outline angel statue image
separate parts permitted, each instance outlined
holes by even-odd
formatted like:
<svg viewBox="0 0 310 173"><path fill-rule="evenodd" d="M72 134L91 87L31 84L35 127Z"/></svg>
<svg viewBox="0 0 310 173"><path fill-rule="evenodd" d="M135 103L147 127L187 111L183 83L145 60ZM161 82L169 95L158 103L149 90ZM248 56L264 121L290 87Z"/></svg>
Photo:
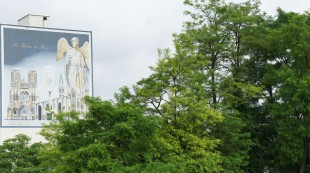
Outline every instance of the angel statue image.
<svg viewBox="0 0 310 173"><path fill-rule="evenodd" d="M82 47L79 47L79 39L76 37L71 38L72 48L69 44L68 41L64 38L60 38L57 45L57 51L56 60L59 61L62 59L64 53L66 53L66 57L65 78L67 87L67 91L68 95L72 97L76 97L76 95L80 95L84 93L85 91L85 86L88 80L87 74L88 74L91 65L90 61L89 50L89 44L86 40Z"/></svg>

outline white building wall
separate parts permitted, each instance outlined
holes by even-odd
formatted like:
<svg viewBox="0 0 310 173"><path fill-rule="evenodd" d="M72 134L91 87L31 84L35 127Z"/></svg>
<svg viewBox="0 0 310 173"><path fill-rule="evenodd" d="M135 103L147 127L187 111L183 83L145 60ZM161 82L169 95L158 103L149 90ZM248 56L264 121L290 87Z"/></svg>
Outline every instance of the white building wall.
<svg viewBox="0 0 310 173"><path fill-rule="evenodd" d="M18 21L18 25L27 26L29 26L29 17L25 16L25 17L21 19Z"/></svg>
<svg viewBox="0 0 310 173"><path fill-rule="evenodd" d="M4 140L12 138L16 135L19 134L24 134L32 138L31 143L40 142L45 142L45 140L39 133L41 130L41 128L12 128L0 127L0 144L2 144ZM37 15L36 15L29 14L18 20L18 25L26 26L41 27L48 27L49 21L49 16Z"/></svg>
<svg viewBox="0 0 310 173"><path fill-rule="evenodd" d="M12 138L16 135L19 134L24 134L32 138L31 143L42 142L46 142L45 140L39 133L41 130L41 128L6 128L2 127L1 129L0 127L0 144L2 144L4 140Z"/></svg>
<svg viewBox="0 0 310 173"><path fill-rule="evenodd" d="M39 127L35 128L29 128L23 127L25 128L11 127L10 128L4 127L0 127L0 145L2 144L4 140L12 138L17 135L20 134L24 134L28 136L32 139L30 143L41 142L46 142L46 140L38 133L43 129ZM35 15L33 15L29 14L19 20L18 21L18 25L26 26L39 27L48 27L49 23L49 16ZM62 105L66 107L66 112L72 104L69 99L65 99L62 101ZM84 111L86 110L86 107L83 107Z"/></svg>

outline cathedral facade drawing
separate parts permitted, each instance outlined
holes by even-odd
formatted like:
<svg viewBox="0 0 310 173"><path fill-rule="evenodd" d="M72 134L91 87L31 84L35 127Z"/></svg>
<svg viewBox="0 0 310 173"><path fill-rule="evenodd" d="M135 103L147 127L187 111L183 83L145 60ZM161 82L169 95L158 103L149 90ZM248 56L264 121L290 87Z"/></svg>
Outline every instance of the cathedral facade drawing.
<svg viewBox="0 0 310 173"><path fill-rule="evenodd" d="M11 80L10 84L11 86L9 100L10 98L9 105L7 112L7 119L11 119L28 120L32 119L33 121L36 117L35 118L36 108L36 103L39 99L39 97L37 89L37 75L36 71L28 71L28 80L21 79L21 72L18 70L15 70L11 71Z"/></svg>
<svg viewBox="0 0 310 173"><path fill-rule="evenodd" d="M62 75L60 75L58 86L58 97L54 98L50 98L47 100L40 100L39 94L37 88L37 72L32 70L28 71L28 80L22 79L20 70L11 70L11 84L9 106L7 110L7 120L51 120L55 119L55 115L62 112L75 111L82 112L86 112L87 108L83 101L83 97L88 96L89 92L88 88L83 91L83 92L72 94L72 91L65 86L64 81Z"/></svg>

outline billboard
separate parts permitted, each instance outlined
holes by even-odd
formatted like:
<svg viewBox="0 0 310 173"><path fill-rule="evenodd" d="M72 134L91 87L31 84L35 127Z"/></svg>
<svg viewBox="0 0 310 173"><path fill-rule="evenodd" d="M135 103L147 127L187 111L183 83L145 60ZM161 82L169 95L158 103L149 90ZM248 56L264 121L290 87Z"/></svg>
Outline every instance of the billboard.
<svg viewBox="0 0 310 173"><path fill-rule="evenodd" d="M39 28L7 25L0 25L1 29L1 93L1 127L40 127L42 123L46 123L55 119L55 115L59 113L74 110L84 113L87 109L81 98L88 95L92 96L93 89L92 74L92 47L91 32L43 28Z"/></svg>

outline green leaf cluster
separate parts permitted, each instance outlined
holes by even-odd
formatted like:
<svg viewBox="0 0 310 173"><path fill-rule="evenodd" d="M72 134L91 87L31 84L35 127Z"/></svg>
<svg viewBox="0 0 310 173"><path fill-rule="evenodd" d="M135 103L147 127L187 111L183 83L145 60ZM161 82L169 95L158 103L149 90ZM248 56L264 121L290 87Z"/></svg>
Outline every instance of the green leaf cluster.
<svg viewBox="0 0 310 173"><path fill-rule="evenodd" d="M309 12L299 14L278 9L275 18L259 11L260 1L250 0L239 3L228 2L221 0L184 0L184 4L190 9L184 13L191 18L185 22L182 32L174 35L174 50L158 49L159 59L156 65L151 67L152 73L147 77L140 80L132 88L124 87L116 94L114 101L104 101L97 97L86 97L84 101L88 107L88 112L84 116L76 112L62 113L56 116L57 120L43 127L41 133L48 143L30 145L28 136L19 135L4 142L0 147L0 172L79 172L83 173L98 172L187 173L216 172L260 173L269 172L275 173L310 172L310 89L310 17Z"/></svg>

